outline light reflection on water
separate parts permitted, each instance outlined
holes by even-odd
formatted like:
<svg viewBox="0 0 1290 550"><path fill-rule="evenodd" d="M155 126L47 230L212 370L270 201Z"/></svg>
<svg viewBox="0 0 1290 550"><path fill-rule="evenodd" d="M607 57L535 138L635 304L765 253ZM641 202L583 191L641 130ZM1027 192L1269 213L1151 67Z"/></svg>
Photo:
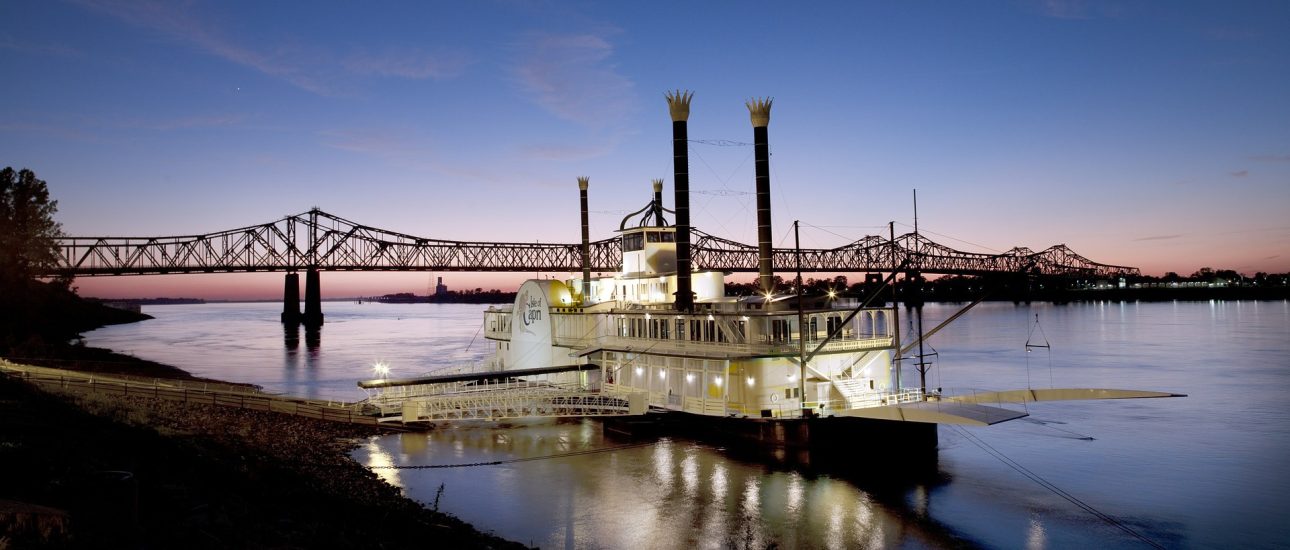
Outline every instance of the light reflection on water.
<svg viewBox="0 0 1290 550"><path fill-rule="evenodd" d="M482 425L458 425L425 432L379 437L354 452L355 459L368 466L403 465L445 465L497 461L504 464L454 468L401 470L401 485L413 497L428 501L443 483L439 509L515 540L548 548L764 548L772 542L786 548L807 547L844 548L898 546L903 536L902 518L873 503L871 496L848 481L776 467L732 455L725 450L689 440L666 438L644 444L605 438L595 420L521 421L499 428ZM946 533L922 533L915 527L918 537L937 542L958 542ZM604 449L602 453L559 456L567 452ZM449 447L463 452L434 452ZM507 460L549 457L541 460Z"/></svg>
<svg viewBox="0 0 1290 550"><path fill-rule="evenodd" d="M1285 464L1290 448L1290 302L1211 302L1044 305L983 304L930 340L939 352L928 383L951 390L1048 387L1109 387L1162 390L1190 394L1182 399L1040 403L1026 407L1031 419L966 431L1094 508L1166 547L1277 548L1290 538L1290 477ZM828 469L772 466L802 460L798 453L781 452L767 462L734 455L730 451L680 439L603 453L472 468L390 472L412 497L430 504L442 482L441 508L508 538L549 547L766 547L907 547L976 546L1009 548L1142 547L1142 543L1020 475L955 430L942 427L936 465L929 475L900 479L881 469L845 465ZM354 385L378 358L393 364L395 377L486 356L492 344L477 336L484 307L326 303L327 323L316 337L284 330L277 321L277 304L224 304L145 307L157 320L104 328L86 335L88 343L179 366L200 375L260 384L273 391L351 400L363 397ZM515 425L503 428L463 427L380 438L354 452L362 464L446 464L547 456L620 444L604 440L595 421ZM1022 346L1037 313L1052 350L1026 355ZM928 306L924 326L932 326L956 310L951 306ZM899 442L874 441L873 453Z"/></svg>

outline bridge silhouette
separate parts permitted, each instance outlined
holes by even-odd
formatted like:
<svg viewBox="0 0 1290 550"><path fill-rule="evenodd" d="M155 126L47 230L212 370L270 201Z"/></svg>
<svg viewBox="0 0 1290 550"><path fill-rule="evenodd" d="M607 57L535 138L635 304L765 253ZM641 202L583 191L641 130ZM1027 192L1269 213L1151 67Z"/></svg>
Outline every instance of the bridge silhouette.
<svg viewBox="0 0 1290 550"><path fill-rule="evenodd" d="M581 272L581 243L467 242L418 237L353 222L317 209L272 222L200 235L152 237L60 237L60 264L43 275L89 276L243 272L358 271ZM1107 278L1140 274L1138 268L1096 263L1062 245L1055 245L1038 252L1020 246L999 254L965 252L934 242L922 234L909 233L890 239L872 235L840 247L825 249L773 249L774 264L784 271L795 265L800 252L802 271L831 273L908 271L944 275L976 275L1010 273ZM757 246L743 244L691 229L693 268L734 272L756 272L758 268ZM590 242L590 271L617 272L621 269L621 241L617 237Z"/></svg>

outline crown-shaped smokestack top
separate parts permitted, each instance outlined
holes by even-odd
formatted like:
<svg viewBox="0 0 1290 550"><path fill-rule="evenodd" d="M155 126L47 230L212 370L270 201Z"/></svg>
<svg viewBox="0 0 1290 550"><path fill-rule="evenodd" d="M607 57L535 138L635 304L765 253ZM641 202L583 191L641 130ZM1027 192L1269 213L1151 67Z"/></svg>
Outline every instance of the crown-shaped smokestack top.
<svg viewBox="0 0 1290 550"><path fill-rule="evenodd" d="M589 177L578 177L577 180L579 189L584 191L588 189L589 181Z"/></svg>
<svg viewBox="0 0 1290 550"><path fill-rule="evenodd" d="M687 121L690 111L690 102L693 95L693 91L687 91L677 90L665 94L669 107L671 117L674 122L681 121Z"/></svg>
<svg viewBox="0 0 1290 550"><path fill-rule="evenodd" d="M660 179L652 179L653 193L661 193L663 186L664 180Z"/></svg>
<svg viewBox="0 0 1290 550"><path fill-rule="evenodd" d="M747 101L746 105L749 111L752 124L753 127L765 127L769 125L770 111L774 99L768 97L760 99L755 98Z"/></svg>

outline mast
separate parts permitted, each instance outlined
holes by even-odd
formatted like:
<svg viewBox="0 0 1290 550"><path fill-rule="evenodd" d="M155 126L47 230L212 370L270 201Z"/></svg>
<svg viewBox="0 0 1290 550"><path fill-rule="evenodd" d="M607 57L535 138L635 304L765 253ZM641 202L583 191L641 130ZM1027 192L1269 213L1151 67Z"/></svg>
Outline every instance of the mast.
<svg viewBox="0 0 1290 550"><path fill-rule="evenodd" d="M799 230L799 221L795 220L793 224L794 229L796 268L796 296L799 325L799 398L800 408L805 409L806 396L804 383L805 379L806 355L805 347L807 330L802 301L803 295L801 269L801 260Z"/></svg>
<svg viewBox="0 0 1290 550"><path fill-rule="evenodd" d="M892 327L893 341L895 345L895 355L892 360L895 367L895 385L898 392L901 388L900 341L900 331L898 301L898 285L896 279L899 268L896 263L896 244L894 236L894 221L889 223L889 240L892 269Z"/></svg>
<svg viewBox="0 0 1290 550"><path fill-rule="evenodd" d="M924 301L922 293L922 278L920 272L916 278L917 290L917 300L915 300L917 320L919 352L918 368L920 376L920 388L923 395L926 399L926 376L927 364L925 358L923 324L923 309ZM913 191L914 233L916 237L916 242L920 242L917 238L919 236L918 225L917 200L917 193L916 188Z"/></svg>

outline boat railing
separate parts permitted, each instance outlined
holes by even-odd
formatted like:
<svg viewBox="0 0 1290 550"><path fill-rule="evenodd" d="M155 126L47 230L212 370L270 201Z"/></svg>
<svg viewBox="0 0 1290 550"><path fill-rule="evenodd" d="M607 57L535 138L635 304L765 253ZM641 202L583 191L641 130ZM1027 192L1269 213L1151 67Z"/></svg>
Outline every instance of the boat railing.
<svg viewBox="0 0 1290 550"><path fill-rule="evenodd" d="M619 350L666 352L681 352L716 357L723 357L735 355L777 355L796 354L801 351L797 339L760 343L742 343L711 341L676 340L615 336L600 336L598 337L553 337L553 343L559 346L581 349L596 347ZM893 344L893 338L879 337L832 341L825 345L824 352L890 348ZM812 341L808 340L807 344L812 346Z"/></svg>

